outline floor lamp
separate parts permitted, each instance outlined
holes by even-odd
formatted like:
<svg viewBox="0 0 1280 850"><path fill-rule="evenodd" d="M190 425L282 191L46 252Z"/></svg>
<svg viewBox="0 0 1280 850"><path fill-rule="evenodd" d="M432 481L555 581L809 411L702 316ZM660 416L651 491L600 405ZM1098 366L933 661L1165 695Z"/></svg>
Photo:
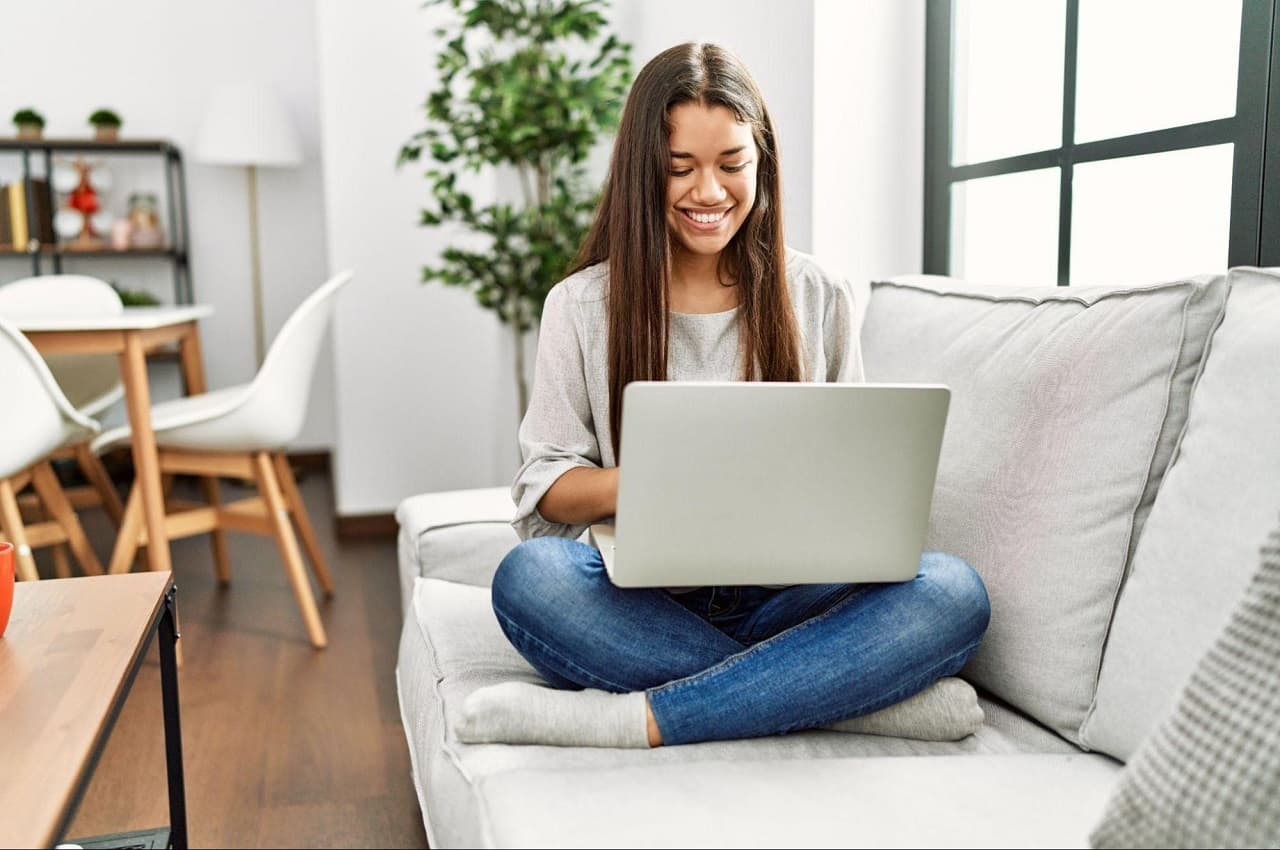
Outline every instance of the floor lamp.
<svg viewBox="0 0 1280 850"><path fill-rule="evenodd" d="M194 161L208 164L245 167L247 175L256 363L261 367L265 354L264 328L258 217L257 172L258 167L293 167L302 163L301 149L294 129L283 106L272 90L263 84L242 81L223 85L215 90L209 101L198 133L194 151Z"/></svg>

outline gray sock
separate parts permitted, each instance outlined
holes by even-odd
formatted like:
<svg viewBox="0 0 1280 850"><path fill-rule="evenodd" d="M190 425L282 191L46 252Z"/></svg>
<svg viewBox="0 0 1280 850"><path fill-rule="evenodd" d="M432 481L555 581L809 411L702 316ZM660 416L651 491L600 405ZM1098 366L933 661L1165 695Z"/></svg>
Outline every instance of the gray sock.
<svg viewBox="0 0 1280 850"><path fill-rule="evenodd" d="M465 743L495 743L634 748L648 748L646 697L644 692L615 694L599 690L569 691L520 682L510 682L479 689L468 696L464 702L457 736Z"/></svg>
<svg viewBox="0 0 1280 850"><path fill-rule="evenodd" d="M958 678L950 677L941 679L919 693L901 702L870 714L837 722L824 727L837 731L908 738L929 741L955 741L977 732L983 724L985 716L972 686Z"/></svg>

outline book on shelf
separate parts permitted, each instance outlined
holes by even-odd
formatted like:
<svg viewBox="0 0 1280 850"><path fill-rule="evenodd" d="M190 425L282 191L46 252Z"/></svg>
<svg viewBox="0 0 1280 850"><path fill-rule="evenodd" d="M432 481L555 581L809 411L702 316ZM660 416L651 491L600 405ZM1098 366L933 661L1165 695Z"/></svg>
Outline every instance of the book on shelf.
<svg viewBox="0 0 1280 850"><path fill-rule="evenodd" d="M5 185L0 190L0 248L21 252L26 252L39 247L29 244L33 240L41 245L53 245L55 241L53 226L53 198L48 181L40 177Z"/></svg>

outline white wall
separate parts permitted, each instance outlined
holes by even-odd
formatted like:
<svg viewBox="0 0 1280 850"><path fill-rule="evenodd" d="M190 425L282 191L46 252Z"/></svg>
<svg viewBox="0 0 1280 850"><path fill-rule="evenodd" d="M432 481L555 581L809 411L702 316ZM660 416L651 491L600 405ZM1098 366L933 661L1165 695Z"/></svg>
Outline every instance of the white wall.
<svg viewBox="0 0 1280 850"><path fill-rule="evenodd" d="M505 332L490 312L479 308L468 291L419 283L421 265L433 261L448 236L417 226L418 211L429 199L422 167L394 168L399 148L424 122L421 104L435 82L433 21L443 10L422 10L417 0L365 4L320 0L318 22L329 249L333 268L353 267L356 275L335 320L338 447L335 454L335 491L338 512L345 515L385 512L414 492L503 484L515 470L516 403Z"/></svg>
<svg viewBox="0 0 1280 850"><path fill-rule="evenodd" d="M190 154L208 93L224 77L238 72L272 83L287 108L301 139L305 160L299 169L259 171L259 193L265 327L268 343L295 306L326 277L327 268L321 180L314 0L221 0L217 3L174 3L167 0L116 0L110 4L73 0L4 3L4 49L0 51L0 134L11 135L9 118L17 108L33 104L46 117L48 137L89 136L86 117L99 105L113 108L124 118L123 137L170 138L186 154L192 273L197 301L214 305L215 315L202 323L201 336L211 388L247 381L254 373L246 181L243 170L192 163ZM161 260L114 259L66 261L63 270L89 273L172 300L171 267ZM331 354L321 357L307 423L294 448L328 448L334 441ZM150 190L165 198L159 160L110 159L115 184L106 198L107 209L123 215L131 191ZM0 259L0 283L30 274L30 264L22 259ZM0 156L0 182L14 179L21 167L16 157ZM177 372L168 369L167 385L155 395L172 394Z"/></svg>
<svg viewBox="0 0 1280 850"><path fill-rule="evenodd" d="M849 278L859 290L859 313L864 314L870 280L921 271L923 247L924 0L814 0L813 121L813 252L825 265Z"/></svg>

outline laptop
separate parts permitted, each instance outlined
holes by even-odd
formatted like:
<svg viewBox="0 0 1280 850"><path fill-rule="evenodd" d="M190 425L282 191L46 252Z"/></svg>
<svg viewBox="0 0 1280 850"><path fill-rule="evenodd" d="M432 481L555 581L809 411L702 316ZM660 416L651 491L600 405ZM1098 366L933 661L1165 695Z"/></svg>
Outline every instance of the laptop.
<svg viewBox="0 0 1280 850"><path fill-rule="evenodd" d="M913 385L730 382L634 382L625 387L618 503L614 523L592 525L589 539L601 551L610 579L619 587L666 587L908 581L916 575L923 548L950 394L944 385Z"/></svg>

